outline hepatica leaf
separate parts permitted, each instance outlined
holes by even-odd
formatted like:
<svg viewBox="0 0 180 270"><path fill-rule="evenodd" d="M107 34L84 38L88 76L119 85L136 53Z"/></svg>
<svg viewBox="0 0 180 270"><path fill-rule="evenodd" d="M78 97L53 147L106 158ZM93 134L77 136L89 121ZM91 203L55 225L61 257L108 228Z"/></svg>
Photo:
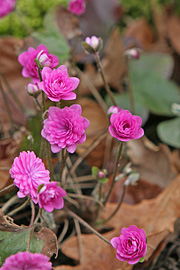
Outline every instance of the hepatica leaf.
<svg viewBox="0 0 180 270"><path fill-rule="evenodd" d="M29 237L30 229L27 229L23 228L25 229L21 229L18 231L11 232L7 231L0 231L0 259L1 266L5 259L11 255L19 252L20 251L26 251L28 238ZM40 253L42 251L43 247L43 241L39 238L33 233L32 235L30 248L30 252L36 253Z"/></svg>
<svg viewBox="0 0 180 270"><path fill-rule="evenodd" d="M174 147L180 148L180 117L178 117L171 120L165 121L164 121L159 124L157 128L158 135L162 141Z"/></svg>
<svg viewBox="0 0 180 270"><path fill-rule="evenodd" d="M44 25L45 31L43 32L35 32L31 35L41 44L44 44L48 49L50 53L54 54L59 58L60 64L69 58L70 54L70 49L68 44L66 40L60 32L59 32L55 17L56 17L56 9L54 6L53 8L49 10L44 19Z"/></svg>
<svg viewBox="0 0 180 270"><path fill-rule="evenodd" d="M176 103L179 97L178 87L174 83L164 78L169 76L165 75L168 73L168 64L164 65L164 69L160 68L160 64L163 65L167 60L162 60L158 57L154 57L153 54L149 54L149 56L145 55L146 56L141 56L140 60L136 61L131 61L130 64L130 71L129 69L130 75L131 83L134 94L140 103L141 103L151 111L152 113L160 115L165 115L169 116L173 115L171 108L172 103Z"/></svg>

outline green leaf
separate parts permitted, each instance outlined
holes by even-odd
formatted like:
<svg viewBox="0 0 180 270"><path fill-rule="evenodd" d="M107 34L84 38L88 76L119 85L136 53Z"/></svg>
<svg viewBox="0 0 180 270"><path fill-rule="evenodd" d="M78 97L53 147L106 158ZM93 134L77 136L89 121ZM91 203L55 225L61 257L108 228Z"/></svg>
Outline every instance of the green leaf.
<svg viewBox="0 0 180 270"><path fill-rule="evenodd" d="M141 257L143 258L140 258L139 262L142 262L140 263L144 262L144 258L146 257Z"/></svg>
<svg viewBox="0 0 180 270"><path fill-rule="evenodd" d="M135 101L143 105L149 109L154 114L171 116L173 114L171 110L172 103L176 103L179 98L179 91L177 86L172 82L165 79L167 71L166 72L167 66L164 70L163 68L160 70L161 65L163 66L163 63L167 61L163 60L160 61L159 57L152 55L154 54L150 54L141 57L140 60L136 61L130 62L130 70L129 68L131 84L133 90ZM153 61L150 60L152 56Z"/></svg>
<svg viewBox="0 0 180 270"><path fill-rule="evenodd" d="M169 79L172 74L174 65L174 62L172 57L170 54L162 53L145 53L141 54L139 59L135 61L133 59L130 63L131 68L136 71L139 72L147 74L150 72L156 74L158 74L159 77L167 79L168 77Z"/></svg>
<svg viewBox="0 0 180 270"><path fill-rule="evenodd" d="M33 228L30 228L26 229L12 232L6 231L0 231L0 265L2 265L6 258L13 254L17 253L21 251L26 251L28 239L30 231ZM30 252L35 253L39 253L42 251L43 247L43 241L39 238L33 233L32 232L30 248Z"/></svg>
<svg viewBox="0 0 180 270"><path fill-rule="evenodd" d="M167 144L174 147L180 148L180 117L178 117L171 120L165 121L164 121L159 124L157 128L157 132L160 139Z"/></svg>
<svg viewBox="0 0 180 270"><path fill-rule="evenodd" d="M99 169L97 167L93 166L92 169L92 174L96 179L98 176Z"/></svg>
<svg viewBox="0 0 180 270"><path fill-rule="evenodd" d="M53 8L49 10L44 19L44 25L45 31L43 32L35 32L31 35L41 44L44 44L48 49L51 54L55 54L59 59L61 63L68 59L70 55L70 48L66 40L63 36L59 31L58 26L56 20L56 7L53 7Z"/></svg>
<svg viewBox="0 0 180 270"><path fill-rule="evenodd" d="M148 110L139 100L137 96L138 95L134 95L135 106L135 110L136 114L137 115L141 116L143 123L143 124L147 121L149 114ZM118 106L123 109L131 111L129 99L129 97L128 93L127 93L120 94L114 94L113 96L116 101ZM111 104L111 100L108 95L106 98L106 101L109 107L113 104Z"/></svg>
<svg viewBox="0 0 180 270"><path fill-rule="evenodd" d="M98 182L102 184L103 184L108 182L109 180L109 179L105 177L106 178L98 179Z"/></svg>

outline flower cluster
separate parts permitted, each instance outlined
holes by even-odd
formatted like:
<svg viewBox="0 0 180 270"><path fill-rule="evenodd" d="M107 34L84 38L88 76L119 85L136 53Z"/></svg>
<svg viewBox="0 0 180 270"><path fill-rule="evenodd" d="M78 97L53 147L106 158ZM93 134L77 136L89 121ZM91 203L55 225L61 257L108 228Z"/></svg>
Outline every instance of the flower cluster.
<svg viewBox="0 0 180 270"><path fill-rule="evenodd" d="M51 145L51 150L54 154L60 151L60 150L66 148L69 153L74 153L78 144L82 144L86 140L86 136L85 131L89 125L89 120L81 116L82 111L80 105L76 104L66 107L62 109L56 107L49 107L49 113L48 118L44 120L44 124L43 129L41 133L42 137L49 141Z"/></svg>
<svg viewBox="0 0 180 270"><path fill-rule="evenodd" d="M28 152L22 151L19 156L15 158L11 169L10 170L10 176L14 179L14 183L19 189L17 194L20 199L28 195L30 196L32 200L35 204L39 203L40 208L44 207L46 211L52 212L54 208L60 209L63 208L63 201L62 197L66 195L66 192L61 188L57 186L57 183L49 182L50 178L49 174L50 174L48 170L46 170L44 164L41 159L36 156L34 152ZM40 192L38 192L38 187L41 186ZM47 203L49 203L49 207L46 207Z"/></svg>
<svg viewBox="0 0 180 270"><path fill-rule="evenodd" d="M118 260L123 261L127 261L130 265L135 264L140 261L141 262L143 262L145 254L146 254L147 246L146 241L146 237L145 233L143 229L138 229L136 226L132 225L128 227L130 228L122 228L120 237L115 237L111 239L111 243L114 248L117 249L117 254L116 256Z"/></svg>
<svg viewBox="0 0 180 270"><path fill-rule="evenodd" d="M47 67L53 68L57 66L59 62L58 57L52 54L49 54L49 52L45 45L41 44L43 45L40 45L35 49L31 47L29 47L27 52L24 52L19 55L18 60L23 67L22 73L23 77L31 77L33 82L35 83L40 81L39 77L37 63L36 65L35 59L38 60L42 67Z"/></svg>
<svg viewBox="0 0 180 270"><path fill-rule="evenodd" d="M80 15L84 13L86 8L85 0L70 0L69 4L68 5L68 11L76 15Z"/></svg>
<svg viewBox="0 0 180 270"><path fill-rule="evenodd" d="M16 0L0 0L0 18L1 18L7 15L11 12L12 12L15 7L16 3Z"/></svg>
<svg viewBox="0 0 180 270"><path fill-rule="evenodd" d="M24 269L29 270L51 270L52 268L52 263L50 262L48 257L42 254L36 253L31 253L27 251L25 252L19 252L16 254L12 255L6 259L2 267L1 266L1 270L20 270Z"/></svg>
<svg viewBox="0 0 180 270"><path fill-rule="evenodd" d="M132 139L136 139L140 138L144 135L144 131L141 127L142 124L142 120L140 116L133 115L127 110L121 110L117 113L113 113L110 118L111 125L109 127L109 131L111 135L121 141L128 141Z"/></svg>

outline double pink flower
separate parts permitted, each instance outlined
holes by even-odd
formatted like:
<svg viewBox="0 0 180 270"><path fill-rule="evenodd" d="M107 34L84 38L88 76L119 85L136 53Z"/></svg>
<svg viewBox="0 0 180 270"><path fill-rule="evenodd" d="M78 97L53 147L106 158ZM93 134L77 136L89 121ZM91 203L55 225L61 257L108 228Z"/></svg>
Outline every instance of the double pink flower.
<svg viewBox="0 0 180 270"><path fill-rule="evenodd" d="M46 94L49 99L56 102L60 101L61 99L66 100L72 100L76 98L76 94L72 92L76 89L79 83L79 79L75 77L69 77L66 66L62 65L56 69L52 70L51 68L45 67L43 68L42 73L42 78L44 80L40 83L40 87Z"/></svg>
<svg viewBox="0 0 180 270"><path fill-rule="evenodd" d="M51 212L55 209L61 209L64 205L62 197L66 196L66 192L62 188L58 187L56 182L49 182L50 178L50 174L48 170L46 170L44 164L41 159L36 156L34 152L28 152L22 151L19 156L15 158L11 169L10 170L11 177L14 179L14 183L19 189L17 194L20 199L28 195L30 196L32 200L35 204L39 203L39 207L41 208L43 207L46 211ZM38 186L42 187L38 193Z"/></svg>
<svg viewBox="0 0 180 270"><path fill-rule="evenodd" d="M33 82L35 83L40 81L38 73L38 68L36 62L35 64L35 59L37 59L42 66L43 67L48 67L53 68L57 66L59 62L58 57L52 54L49 54L49 52L46 46L42 44L43 45L40 45L35 49L31 47L29 47L27 52L24 52L19 55L18 60L23 67L22 73L23 77L31 77Z"/></svg>

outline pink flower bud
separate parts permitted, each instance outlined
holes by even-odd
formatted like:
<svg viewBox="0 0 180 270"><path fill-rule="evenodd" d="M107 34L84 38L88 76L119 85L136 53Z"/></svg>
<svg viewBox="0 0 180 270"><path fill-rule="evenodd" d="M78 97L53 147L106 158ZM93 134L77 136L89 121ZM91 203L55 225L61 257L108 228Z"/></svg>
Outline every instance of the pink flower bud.
<svg viewBox="0 0 180 270"><path fill-rule="evenodd" d="M35 84L30 83L28 84L26 89L28 94L32 96L37 97L40 93L41 91L39 83L35 83Z"/></svg>
<svg viewBox="0 0 180 270"><path fill-rule="evenodd" d="M51 64L50 58L48 56L42 49L38 54L36 58L40 63L41 65L45 67L49 67Z"/></svg>
<svg viewBox="0 0 180 270"><path fill-rule="evenodd" d="M110 115L114 113L119 113L122 109L121 110L119 106L112 106L108 109L107 114Z"/></svg>
<svg viewBox="0 0 180 270"><path fill-rule="evenodd" d="M130 59L135 59L135 60L139 59L140 55L140 53L141 49L137 48L131 48L133 49L129 49L125 51L125 55Z"/></svg>
<svg viewBox="0 0 180 270"><path fill-rule="evenodd" d="M102 171L101 170L98 174L98 178L101 179L105 178L106 176L104 172Z"/></svg>
<svg viewBox="0 0 180 270"><path fill-rule="evenodd" d="M118 250L116 256L118 260L122 261L126 261L130 264L132 265L144 260L143 256L144 257L146 253L147 247L146 241L146 237L145 233L143 229L138 229L136 226L132 225L128 227L130 228L122 228L120 237L115 237L111 239L111 243L114 248Z"/></svg>
<svg viewBox="0 0 180 270"><path fill-rule="evenodd" d="M95 36L90 37L92 38L88 37L87 36L84 42L82 42L82 45L86 53L88 53L92 54L100 51L102 47L103 43L102 39Z"/></svg>

